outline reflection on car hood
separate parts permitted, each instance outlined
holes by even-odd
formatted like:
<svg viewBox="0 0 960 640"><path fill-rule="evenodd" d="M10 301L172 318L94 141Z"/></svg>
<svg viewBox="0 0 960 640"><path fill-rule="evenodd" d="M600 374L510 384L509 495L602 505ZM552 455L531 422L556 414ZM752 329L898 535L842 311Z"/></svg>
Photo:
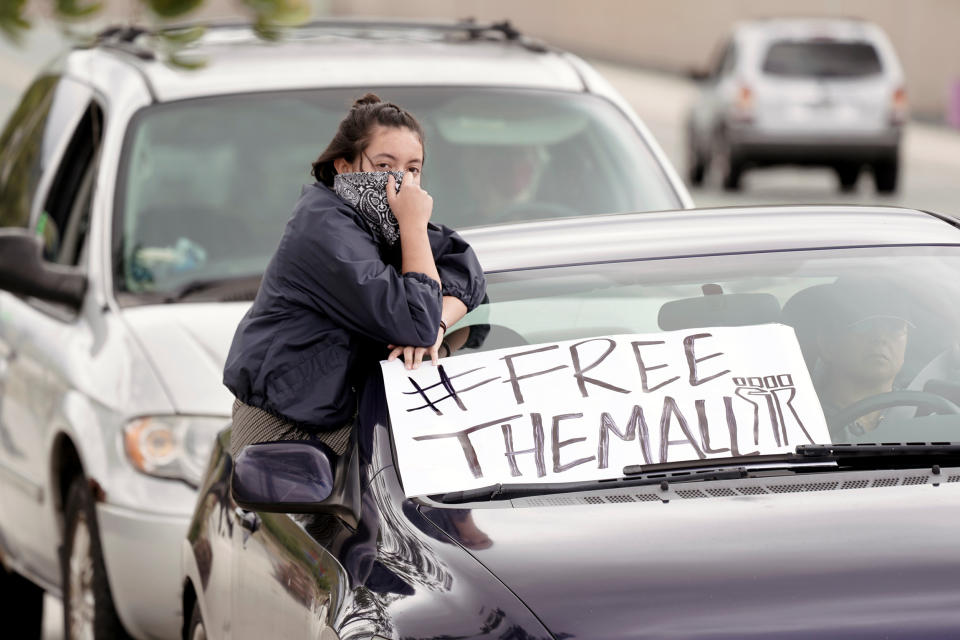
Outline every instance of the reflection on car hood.
<svg viewBox="0 0 960 640"><path fill-rule="evenodd" d="M602 639L625 638L703 638L718 639L839 637L852 638L948 637L960 627L960 511L960 482L952 484L840 490L780 495L711 498L620 504L474 509L471 518L491 542L469 551L523 600L556 637Z"/></svg>
<svg viewBox="0 0 960 640"><path fill-rule="evenodd" d="M230 415L233 396L222 383L223 366L237 325L249 306L249 302L217 303L177 304L132 307L123 311L124 319L143 348L161 380L176 411L183 414Z"/></svg>

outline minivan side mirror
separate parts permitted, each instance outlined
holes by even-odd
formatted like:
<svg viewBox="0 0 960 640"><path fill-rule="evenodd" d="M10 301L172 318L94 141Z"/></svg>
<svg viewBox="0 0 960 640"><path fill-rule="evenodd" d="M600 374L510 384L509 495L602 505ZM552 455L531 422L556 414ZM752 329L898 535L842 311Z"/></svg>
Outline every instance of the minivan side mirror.
<svg viewBox="0 0 960 640"><path fill-rule="evenodd" d="M353 528L357 526L361 507L360 499L358 447L352 445L343 456L338 456L326 445L313 441L274 441L249 445L243 448L235 461L231 481L231 491L234 502L242 508L252 511L283 513L325 513L336 515Z"/></svg>
<svg viewBox="0 0 960 640"><path fill-rule="evenodd" d="M65 304L77 311L82 305L87 285L87 277L76 268L48 263L42 257L42 239L26 229L20 228L0 228L0 289L6 290L12 293Z"/></svg>

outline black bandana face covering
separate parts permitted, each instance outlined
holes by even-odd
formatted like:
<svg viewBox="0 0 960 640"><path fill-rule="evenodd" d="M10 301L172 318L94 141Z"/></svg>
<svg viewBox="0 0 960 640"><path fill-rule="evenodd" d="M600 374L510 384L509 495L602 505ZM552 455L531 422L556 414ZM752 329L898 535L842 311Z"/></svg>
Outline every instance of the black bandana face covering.
<svg viewBox="0 0 960 640"><path fill-rule="evenodd" d="M399 227L398 222L388 204L386 189L389 175L393 175L396 181L396 189L399 191L405 171L381 172L361 172L337 174L334 178L333 190L344 201L358 210L371 227L378 242L393 246L399 238Z"/></svg>

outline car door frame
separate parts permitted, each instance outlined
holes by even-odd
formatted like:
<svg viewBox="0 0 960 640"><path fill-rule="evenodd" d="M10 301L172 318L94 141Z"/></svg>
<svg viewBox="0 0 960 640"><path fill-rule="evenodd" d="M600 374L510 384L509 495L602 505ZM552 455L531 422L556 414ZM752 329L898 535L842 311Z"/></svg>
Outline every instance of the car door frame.
<svg viewBox="0 0 960 640"><path fill-rule="evenodd" d="M8 360L4 402L7 414L11 409L10 380L30 396L24 406L42 408L34 416L26 409L20 415L28 424L8 427L19 433L24 445L23 454L15 458L6 451L0 451L0 466L5 472L5 520L19 524L5 533L8 552L20 571L56 593L60 577L59 548L62 537L63 522L59 515L62 498L53 459L54 441L69 419L53 408L70 402L72 351L90 342L88 323L83 309L76 311L57 303L0 292L5 321L6 349L16 355ZM49 204L52 188L61 175L74 141L78 140L87 114L96 112L100 117L99 132L90 131L92 152L66 205L66 216L86 215L89 222L93 214L100 151L103 147L105 113L104 102L91 86L71 76L59 75L41 140L40 175L31 197L28 229L36 233L43 209ZM90 227L75 255L76 268L84 272L90 260ZM77 209L79 196L87 199ZM48 337L31 340L30 335Z"/></svg>

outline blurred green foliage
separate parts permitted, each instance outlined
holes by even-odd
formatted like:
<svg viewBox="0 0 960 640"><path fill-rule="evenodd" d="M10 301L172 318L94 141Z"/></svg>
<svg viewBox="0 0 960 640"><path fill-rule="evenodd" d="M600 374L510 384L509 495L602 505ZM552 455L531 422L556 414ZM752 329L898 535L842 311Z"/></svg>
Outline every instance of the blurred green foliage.
<svg viewBox="0 0 960 640"><path fill-rule="evenodd" d="M55 11L56 15L63 19L74 20L90 17L99 12L103 7L103 2L100 0L87 1L81 0L55 0Z"/></svg>
<svg viewBox="0 0 960 640"><path fill-rule="evenodd" d="M8 38L14 41L19 41L22 33L25 29L29 28L30 24L24 17L27 0L0 0L0 31Z"/></svg>
<svg viewBox="0 0 960 640"><path fill-rule="evenodd" d="M280 35L277 27L301 24L309 20L311 12L309 0L243 0L243 3L253 10L255 16L254 29L260 38L270 41L278 40Z"/></svg>
<svg viewBox="0 0 960 640"><path fill-rule="evenodd" d="M145 2L156 15L165 18L173 18L181 16L199 7L203 2L203 0L141 0L141 2Z"/></svg>
<svg viewBox="0 0 960 640"><path fill-rule="evenodd" d="M301 24L310 18L311 8L309 0L242 0L243 4L250 8L257 18L256 22L271 25L291 26Z"/></svg>
<svg viewBox="0 0 960 640"><path fill-rule="evenodd" d="M31 195L35 190L40 173L41 145L45 122L50 108L57 77L48 75L38 78L25 93L0 136L0 149L4 150L0 158L0 174L6 178L0 190L0 227L26 227L29 219L31 200Z"/></svg>
<svg viewBox="0 0 960 640"><path fill-rule="evenodd" d="M14 42L19 42L25 32L31 25L26 16L30 5L46 5L59 20L66 22L76 22L98 16L104 7L104 0L0 0L0 35ZM278 37L277 27L299 25L309 20L312 11L310 0L234 0L238 7L251 14L255 30L262 38L274 40ZM201 7L206 0L134 0L146 8L151 16L160 21L180 18Z"/></svg>
<svg viewBox="0 0 960 640"><path fill-rule="evenodd" d="M202 58L190 57L181 53L188 49L189 45L203 37L206 31L205 27L201 25L192 25L179 28L167 29L157 34L157 40L165 53L164 58L165 62L174 67L185 70L196 70L205 67L206 61Z"/></svg>

